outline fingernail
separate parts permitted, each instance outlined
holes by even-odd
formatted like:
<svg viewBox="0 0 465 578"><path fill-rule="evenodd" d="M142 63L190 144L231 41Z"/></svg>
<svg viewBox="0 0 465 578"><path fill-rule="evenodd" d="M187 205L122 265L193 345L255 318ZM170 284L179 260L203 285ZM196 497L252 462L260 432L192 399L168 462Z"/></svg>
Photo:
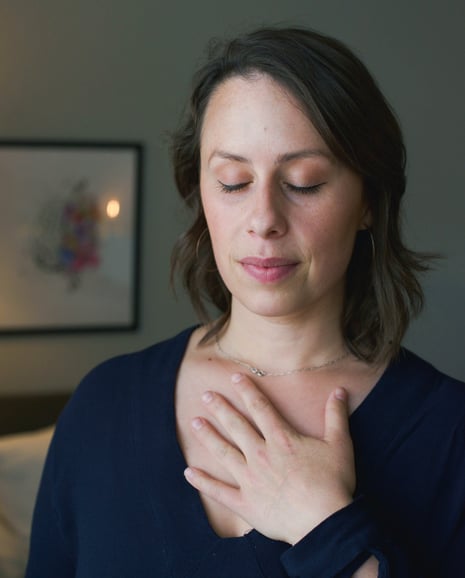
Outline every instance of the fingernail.
<svg viewBox="0 0 465 578"><path fill-rule="evenodd" d="M213 397L212 393L210 392L205 392L202 396L202 401L205 403L209 403L212 401Z"/></svg>
<svg viewBox="0 0 465 578"><path fill-rule="evenodd" d="M193 471L189 468L186 468L184 471L184 476L188 479L190 480L191 479L194 477Z"/></svg>
<svg viewBox="0 0 465 578"><path fill-rule="evenodd" d="M199 418L194 418L192 421L192 426L195 430L199 430L203 425L203 423L201 419Z"/></svg>
<svg viewBox="0 0 465 578"><path fill-rule="evenodd" d="M345 401L347 398L347 393L345 389L341 388L337 388L334 394L336 398L342 401Z"/></svg>
<svg viewBox="0 0 465 578"><path fill-rule="evenodd" d="M231 377L231 379L232 383L236 384L243 380L243 375L240 373L234 373Z"/></svg>

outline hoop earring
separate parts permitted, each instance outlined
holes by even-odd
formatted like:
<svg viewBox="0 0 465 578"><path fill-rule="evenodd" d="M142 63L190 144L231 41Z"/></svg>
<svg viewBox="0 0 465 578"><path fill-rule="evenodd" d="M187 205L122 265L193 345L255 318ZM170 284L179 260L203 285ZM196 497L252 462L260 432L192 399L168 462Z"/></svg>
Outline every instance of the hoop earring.
<svg viewBox="0 0 465 578"><path fill-rule="evenodd" d="M208 233L208 228L205 228L201 233L199 237L198 238L196 245L195 252L196 259L199 260L199 253L200 245L206 233Z"/></svg>
<svg viewBox="0 0 465 578"><path fill-rule="evenodd" d="M372 255L372 263L376 262L375 261L376 254L376 250L374 238L373 234L371 229L367 229L370 239L371 243Z"/></svg>

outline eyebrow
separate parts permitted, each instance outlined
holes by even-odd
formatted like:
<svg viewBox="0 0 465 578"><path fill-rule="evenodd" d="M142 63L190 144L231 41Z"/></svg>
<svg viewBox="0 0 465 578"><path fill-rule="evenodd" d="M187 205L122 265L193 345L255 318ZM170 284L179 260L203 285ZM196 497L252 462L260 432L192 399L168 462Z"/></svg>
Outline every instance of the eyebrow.
<svg viewBox="0 0 465 578"><path fill-rule="evenodd" d="M321 149L304 149L297 151L283 154L279 156L277 160L277 164L288 162L298 159L304 158L321 157L331 160L332 156L330 153Z"/></svg>
<svg viewBox="0 0 465 578"><path fill-rule="evenodd" d="M331 160L333 155L321 149L303 149L293 152L286 153L279 155L276 160L276 164L280 164L299 159L317 157L322 157ZM213 158L218 157L225 160L230 160L243 163L250 164L251 161L245 157L236 154L221 150L216 150L211 154L208 162L210 162Z"/></svg>
<svg viewBox="0 0 465 578"><path fill-rule="evenodd" d="M245 157L235 154L220 150L214 150L212 154L210 156L208 160L210 162L213 158L218 157L225 160L230 160L238 162L246 163L250 163L250 161Z"/></svg>

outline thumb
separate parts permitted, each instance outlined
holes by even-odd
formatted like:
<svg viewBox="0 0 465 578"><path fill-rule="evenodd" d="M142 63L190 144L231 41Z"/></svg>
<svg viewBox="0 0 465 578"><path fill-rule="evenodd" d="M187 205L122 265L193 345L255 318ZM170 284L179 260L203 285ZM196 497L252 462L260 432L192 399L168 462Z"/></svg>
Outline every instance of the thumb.
<svg viewBox="0 0 465 578"><path fill-rule="evenodd" d="M350 438L348 415L348 392L343 388L339 387L329 394L325 409L325 428L324 439L329 442L340 441Z"/></svg>

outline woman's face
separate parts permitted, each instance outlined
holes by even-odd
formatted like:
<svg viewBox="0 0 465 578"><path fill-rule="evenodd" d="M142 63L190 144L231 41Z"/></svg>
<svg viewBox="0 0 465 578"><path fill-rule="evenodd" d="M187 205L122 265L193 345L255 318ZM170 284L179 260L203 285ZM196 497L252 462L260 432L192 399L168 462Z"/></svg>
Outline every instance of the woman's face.
<svg viewBox="0 0 465 578"><path fill-rule="evenodd" d="M357 230L369 226L370 216L364 198L360 177L336 160L294 98L268 76L258 74L250 78L234 77L223 82L212 95L206 110L201 137L201 164L200 179L201 197L218 269L232 296L233 307L243 307L256 314L272 317L305 316L324 311L340 315L343 302L345 275L352 253Z"/></svg>

